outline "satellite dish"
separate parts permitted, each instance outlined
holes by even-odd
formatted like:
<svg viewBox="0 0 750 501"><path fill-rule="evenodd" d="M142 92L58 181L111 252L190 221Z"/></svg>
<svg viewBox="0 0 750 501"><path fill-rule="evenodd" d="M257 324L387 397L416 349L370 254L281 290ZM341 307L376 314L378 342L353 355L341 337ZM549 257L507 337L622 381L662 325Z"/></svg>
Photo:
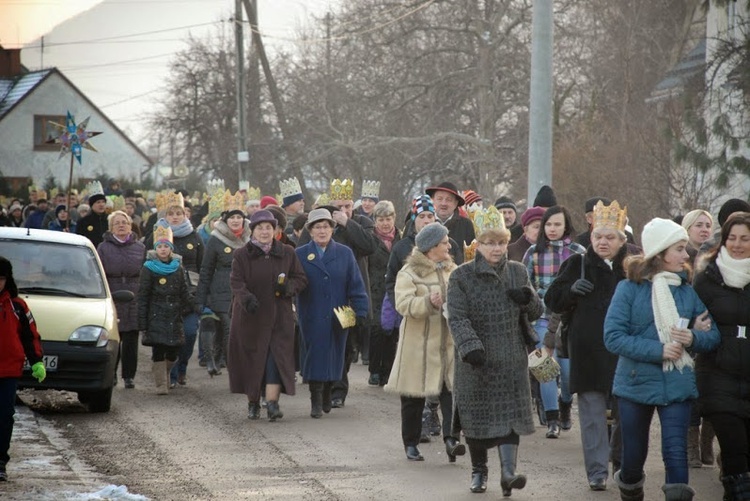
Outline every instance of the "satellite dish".
<svg viewBox="0 0 750 501"><path fill-rule="evenodd" d="M174 173L176 177L183 178L188 176L189 174L189 170L186 166L182 165L179 165L174 169Z"/></svg>

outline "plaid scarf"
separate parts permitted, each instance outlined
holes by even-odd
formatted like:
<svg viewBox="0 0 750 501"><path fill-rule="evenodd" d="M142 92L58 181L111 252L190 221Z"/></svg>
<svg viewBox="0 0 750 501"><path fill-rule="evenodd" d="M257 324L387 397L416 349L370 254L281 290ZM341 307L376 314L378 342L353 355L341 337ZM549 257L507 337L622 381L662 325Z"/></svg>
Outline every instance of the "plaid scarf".
<svg viewBox="0 0 750 501"><path fill-rule="evenodd" d="M581 245L574 242L568 237L561 240L550 241L547 248L539 252L536 251L536 245L532 245L528 250L523 261L527 268L531 283L541 298L544 298L546 291L557 276L561 265L568 258L575 253L580 254L584 254L586 250Z"/></svg>

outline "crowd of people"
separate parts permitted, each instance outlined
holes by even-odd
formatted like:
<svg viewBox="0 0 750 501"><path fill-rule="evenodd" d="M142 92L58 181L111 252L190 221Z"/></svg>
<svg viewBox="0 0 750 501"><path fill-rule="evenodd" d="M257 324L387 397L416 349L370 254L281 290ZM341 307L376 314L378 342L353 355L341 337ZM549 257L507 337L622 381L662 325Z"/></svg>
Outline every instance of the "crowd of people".
<svg viewBox="0 0 750 501"><path fill-rule="evenodd" d="M107 195L98 186L88 187L84 205L75 193L57 193L50 205L44 193L32 192L28 206L14 199L0 221L3 225L72 232L88 237L98 249L111 290L132 290L137 300L117 305L121 340L121 375L126 390L135 388L139 342L152 348L152 376L157 395L188 384L187 367L198 341L198 360L211 378L228 371L229 391L247 396L248 419L282 420L281 395L295 395L298 382L308 386L311 418L318 419L347 403L350 365L359 361L369 366L368 384L401 397L401 439L407 460L424 461L418 445L441 435L450 463L469 452L472 472L469 489L477 494L488 490L488 449L498 448L502 495L524 488L528 479L517 470L521 438L534 432L536 419L553 441L579 420L586 481L591 491L606 491L611 477L623 500L643 500L649 429L655 411L661 423L665 500L692 500L688 468L714 463L713 438L718 438L724 500L750 500L750 348L745 331L750 321L750 204L737 198L726 201L717 215L718 229L710 212L699 208L675 219L654 218L645 225L637 245L624 206L603 196L591 197L584 205L586 230L577 234L569 209L557 203L553 189L545 185L522 213L508 196L486 205L480 194L443 181L411 199L403 225L398 224L395 204L379 197L380 182L364 181L357 202L351 180L337 180L307 209L299 181L292 178L282 181L280 197L224 189L223 183L211 182L206 203L191 205L184 192L162 192L149 201L131 191ZM9 322L16 333L14 354L38 360L39 354L27 340L39 335L20 322ZM0 300L26 306L13 296L11 267L0 261L0 284L6 280ZM529 370L529 356L542 360L551 378Z"/></svg>

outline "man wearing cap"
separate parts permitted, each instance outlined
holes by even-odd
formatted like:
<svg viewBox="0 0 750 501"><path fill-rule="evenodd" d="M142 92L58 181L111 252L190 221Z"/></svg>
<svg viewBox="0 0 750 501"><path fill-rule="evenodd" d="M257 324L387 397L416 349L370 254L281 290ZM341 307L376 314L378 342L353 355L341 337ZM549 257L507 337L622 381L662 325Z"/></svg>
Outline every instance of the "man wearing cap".
<svg viewBox="0 0 750 501"><path fill-rule="evenodd" d="M436 220L445 226L449 231L449 237L453 239L463 248L463 245L470 245L475 238L475 235L473 223L467 218L460 215L458 208L465 204L465 200L459 194L457 187L452 182L443 182L436 186L427 188L425 191L431 198L434 205Z"/></svg>
<svg viewBox="0 0 750 501"><path fill-rule="evenodd" d="M26 228L37 229L42 229L42 223L48 209L48 203L46 199L40 198L37 202L37 208L26 218L25 225Z"/></svg>
<svg viewBox="0 0 750 501"><path fill-rule="evenodd" d="M526 252L532 245L536 244L541 226L541 220L543 217L546 209L541 207L533 207L525 210L521 217L521 226L523 230L522 237L517 240L508 246L508 252L507 250L508 259L513 261L522 262Z"/></svg>
<svg viewBox="0 0 750 501"><path fill-rule="evenodd" d="M91 212L86 216L80 219L77 224L76 233L87 237L93 244L96 248L103 240L103 235L109 229L108 224L106 210L106 196L102 193L96 193L89 196L89 204L91 208Z"/></svg>
<svg viewBox="0 0 750 501"><path fill-rule="evenodd" d="M505 196L501 196L494 203L495 207L500 211L503 216L506 227L511 233L510 240L510 244L511 244L519 240L524 233L523 225L518 223L517 208L513 200Z"/></svg>

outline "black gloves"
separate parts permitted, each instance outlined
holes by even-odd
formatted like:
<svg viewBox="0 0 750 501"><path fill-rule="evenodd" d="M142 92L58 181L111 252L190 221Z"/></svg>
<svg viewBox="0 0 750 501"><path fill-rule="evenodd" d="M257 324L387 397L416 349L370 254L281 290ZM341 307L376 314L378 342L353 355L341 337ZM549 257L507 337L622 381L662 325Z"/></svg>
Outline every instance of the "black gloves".
<svg viewBox="0 0 750 501"><path fill-rule="evenodd" d="M522 307L529 304L532 298L535 293L531 288L527 287L521 287L523 288L509 289L507 291L507 297Z"/></svg>
<svg viewBox="0 0 750 501"><path fill-rule="evenodd" d="M283 298L287 296L287 286L286 282L280 283L278 283L278 282L274 284L274 292L276 297L281 297Z"/></svg>
<svg viewBox="0 0 750 501"><path fill-rule="evenodd" d="M477 349L470 352L465 355L464 361L469 364L476 368L484 365L486 360L485 352L481 349Z"/></svg>
<svg viewBox="0 0 750 501"><path fill-rule="evenodd" d="M575 281L569 290L574 294L580 296L584 296L589 293L593 291L594 287L594 283L582 278Z"/></svg>
<svg viewBox="0 0 750 501"><path fill-rule="evenodd" d="M249 294L244 304L245 309L248 313L253 314L258 310L259 306L259 302L257 298L254 294Z"/></svg>

